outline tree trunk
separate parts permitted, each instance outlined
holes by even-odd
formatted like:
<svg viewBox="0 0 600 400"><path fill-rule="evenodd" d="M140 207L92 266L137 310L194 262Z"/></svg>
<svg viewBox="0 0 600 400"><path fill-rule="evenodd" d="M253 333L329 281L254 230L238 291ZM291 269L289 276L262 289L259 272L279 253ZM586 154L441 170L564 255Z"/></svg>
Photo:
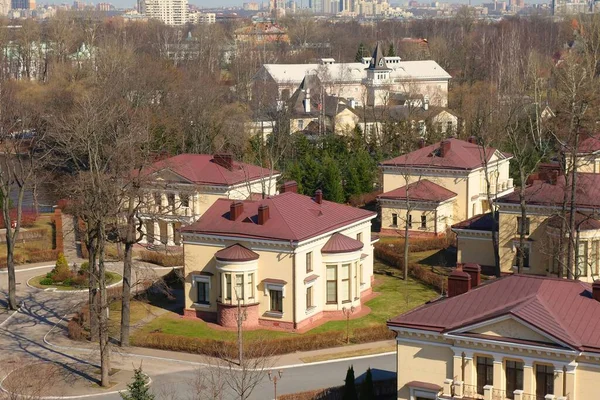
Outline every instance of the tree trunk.
<svg viewBox="0 0 600 400"><path fill-rule="evenodd" d="M101 372L101 387L108 387L110 384L109 380L110 362L110 354L108 332L108 306L106 284L106 272L104 259L105 247L105 237L104 226L100 225L98 229L98 244L99 260L98 264L99 304L99 319L98 328L100 352Z"/></svg>
<svg viewBox="0 0 600 400"><path fill-rule="evenodd" d="M122 301L121 318L120 341L120 346L125 347L129 346L130 324L130 310L132 263L133 243L125 242L125 248L123 270L123 274Z"/></svg>
<svg viewBox="0 0 600 400"><path fill-rule="evenodd" d="M97 305L98 301L97 297L98 295L97 290L98 274L98 270L96 261L97 253L96 239L91 232L91 228L88 226L86 245L88 251L89 277L89 308L90 330L90 339L93 343L98 340L98 309Z"/></svg>
<svg viewBox="0 0 600 400"><path fill-rule="evenodd" d="M410 210L407 210L405 217L404 242L404 258L403 275L403 279L407 282L408 276L409 251L409 220Z"/></svg>
<svg viewBox="0 0 600 400"><path fill-rule="evenodd" d="M518 272L519 274L523 272L524 264L524 254L523 250L525 247L525 241L527 221L527 215L525 193L525 174L521 170L521 184L519 190L519 195L521 216L521 222L519 227L520 231L519 236L519 247L520 251L518 253Z"/></svg>
<svg viewBox="0 0 600 400"><path fill-rule="evenodd" d="M18 307L16 299L16 276L14 258L14 244L12 236L10 232L10 228L11 227L7 226L7 232L6 236L7 240L7 257L8 287L8 310L17 310Z"/></svg>
<svg viewBox="0 0 600 400"><path fill-rule="evenodd" d="M576 268L574 255L575 251L575 237L574 239L575 230L576 194L577 178L577 154L579 139L579 133L575 131L574 138L574 142L571 151L571 158L572 162L571 173L570 199L569 210L569 222L568 220L569 228L569 238L567 250L567 278L572 280L574 275L573 272Z"/></svg>

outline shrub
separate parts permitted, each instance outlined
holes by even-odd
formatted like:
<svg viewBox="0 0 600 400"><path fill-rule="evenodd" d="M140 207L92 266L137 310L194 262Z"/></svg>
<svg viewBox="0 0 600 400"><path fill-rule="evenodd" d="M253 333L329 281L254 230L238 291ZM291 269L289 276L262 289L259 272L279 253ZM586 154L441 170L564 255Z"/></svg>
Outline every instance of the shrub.
<svg viewBox="0 0 600 400"><path fill-rule="evenodd" d="M68 277L61 281L64 286L73 286L73 279L70 277Z"/></svg>
<svg viewBox="0 0 600 400"><path fill-rule="evenodd" d="M81 264L81 265L78 272L81 276L82 275L89 273L89 262L86 261Z"/></svg>
<svg viewBox="0 0 600 400"><path fill-rule="evenodd" d="M79 287L83 287L87 286L89 281L89 277L87 274L83 275L78 274L69 279L71 280L71 285L74 286Z"/></svg>
<svg viewBox="0 0 600 400"><path fill-rule="evenodd" d="M49 261L57 258L58 252L57 250L46 249L48 250L29 251L26 257L26 261L32 263L45 261Z"/></svg>
<svg viewBox="0 0 600 400"><path fill-rule="evenodd" d="M46 285L44 286L51 285L55 282L51 279L53 278L44 277L46 278L41 279L39 283L41 284L39 285Z"/></svg>
<svg viewBox="0 0 600 400"><path fill-rule="evenodd" d="M183 265L183 253L171 254L165 254L157 252L151 251L141 251L139 254L139 258L140 260L148 262L166 267L174 267Z"/></svg>
<svg viewBox="0 0 600 400"><path fill-rule="evenodd" d="M81 341L86 339L86 333L84 329L76 319L75 318L71 320L70 320L68 324L67 331L68 329L68 337L73 340Z"/></svg>
<svg viewBox="0 0 600 400"><path fill-rule="evenodd" d="M364 343L385 340L393 339L395 335L392 331L388 329L386 325L377 325L372 327L358 328L354 329L351 339L353 343Z"/></svg>
<svg viewBox="0 0 600 400"><path fill-rule="evenodd" d="M56 264L54 268L51 272L52 278L55 282L63 282L69 278L70 278L71 274L67 261L63 253L59 253L57 259Z"/></svg>

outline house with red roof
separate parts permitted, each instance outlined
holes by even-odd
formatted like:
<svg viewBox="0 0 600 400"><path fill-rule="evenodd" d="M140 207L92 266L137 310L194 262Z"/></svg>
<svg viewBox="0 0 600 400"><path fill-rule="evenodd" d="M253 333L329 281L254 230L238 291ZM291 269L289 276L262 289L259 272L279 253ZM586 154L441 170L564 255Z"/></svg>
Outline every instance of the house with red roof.
<svg viewBox="0 0 600 400"><path fill-rule="evenodd" d="M313 197L298 194L295 181L283 185L279 194L258 200L233 201L228 199L218 199L196 222L181 229L184 239L185 308L184 315L191 318L201 318L228 327L237 327L238 304L245 312L244 327L264 326L293 330L306 329L324 318L341 317L345 309L360 310L364 298L370 294L373 277L373 241L371 237L371 220L377 215L372 212L324 200L320 190Z"/></svg>
<svg viewBox="0 0 600 400"><path fill-rule="evenodd" d="M576 156L577 160L577 168L578 172L591 173L600 173L600 134L582 134L578 147ZM569 151L564 153L567 166L572 165L572 156Z"/></svg>
<svg viewBox="0 0 600 400"><path fill-rule="evenodd" d="M476 143L475 137L465 141L454 138L449 138L427 146L423 145L415 151L380 163L383 174L383 194L379 196L381 208L381 232L389 234L402 234L407 225L411 235L438 235L445 234L451 225L489 210L488 181L492 200L513 191L513 181L509 176L509 162L512 156L493 148L486 148Z"/></svg>
<svg viewBox="0 0 600 400"><path fill-rule="evenodd" d="M388 320L387 326L397 334L397 374L398 400L437 399L590 400L599 398L598 383L600 376L600 281L591 284L578 281L516 274L481 283L479 265L466 265L453 271L448 280L448 295Z"/></svg>
<svg viewBox="0 0 600 400"><path fill-rule="evenodd" d="M515 192L496 199L498 214L497 222L493 221L490 214L480 215L453 225L452 230L456 233L458 246L457 259L458 263L479 263L483 268L494 266L492 238L492 229L495 223L498 227L500 267L503 273L518 272L518 257L521 250L524 255L524 263L522 273L544 276L569 276L564 269L564 255L559 254L559 239L565 243L569 240L568 225L572 219L569 213L570 201L566 202L566 211L562 210L565 192L570 196L572 187L565 177L554 174L543 180L536 180L525 188L526 220L521 224L521 209L519 193ZM575 241L573 251L574 263L570 276L583 281L592 282L600 277L600 218L597 213L600 208L600 174L579 172L575 189L575 212L573 216ZM523 249L521 249L520 233L522 224L525 228Z"/></svg>
<svg viewBox="0 0 600 400"><path fill-rule="evenodd" d="M181 154L154 163L143 171L143 184L147 192L147 203L139 216L143 221L142 230L145 234L143 242L156 245L177 246L182 245L180 229L199 219L215 201L222 198L240 200L266 196L276 193L276 182L280 175L278 171L236 161L231 154Z"/></svg>

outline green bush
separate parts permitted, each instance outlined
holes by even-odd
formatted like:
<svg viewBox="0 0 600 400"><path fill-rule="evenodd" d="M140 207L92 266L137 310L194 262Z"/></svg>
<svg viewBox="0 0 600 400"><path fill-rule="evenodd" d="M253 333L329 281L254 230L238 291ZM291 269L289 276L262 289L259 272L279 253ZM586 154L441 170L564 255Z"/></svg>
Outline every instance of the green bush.
<svg viewBox="0 0 600 400"><path fill-rule="evenodd" d="M86 261L82 263L78 271L79 274L82 275L89 273L89 262Z"/></svg>
<svg viewBox="0 0 600 400"><path fill-rule="evenodd" d="M59 253L57 259L54 269L51 271L52 279L56 282L63 282L71 277L71 271L69 267L68 263L63 253Z"/></svg>
<svg viewBox="0 0 600 400"><path fill-rule="evenodd" d="M54 284L54 280L53 282L52 278L44 277L46 278L41 279L40 281L40 285L46 285L44 286L52 285Z"/></svg>
<svg viewBox="0 0 600 400"><path fill-rule="evenodd" d="M174 267L183 265L183 253L171 254L165 254L153 251L141 251L139 254L139 258L140 260L167 267Z"/></svg>
<svg viewBox="0 0 600 400"><path fill-rule="evenodd" d="M65 286L69 286L67 287L73 286L73 279L70 277L68 277L62 281L62 284Z"/></svg>

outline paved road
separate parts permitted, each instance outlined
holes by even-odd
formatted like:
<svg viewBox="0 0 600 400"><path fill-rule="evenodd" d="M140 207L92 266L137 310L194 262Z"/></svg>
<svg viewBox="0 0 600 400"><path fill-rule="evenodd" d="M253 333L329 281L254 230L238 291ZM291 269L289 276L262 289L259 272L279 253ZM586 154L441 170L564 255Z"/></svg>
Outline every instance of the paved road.
<svg viewBox="0 0 600 400"><path fill-rule="evenodd" d="M75 349L65 350L55 348L44 343L44 336L63 316L85 302L87 293L76 294L65 292L48 293L27 287L25 282L32 277L45 273L49 268L32 271L25 271L17 273L19 299L25 302L25 307L0 329L0 371L0 380L16 366L30 361L53 361L67 366L74 363L89 364L98 364L98 354L79 351ZM356 376L360 378L370 366L374 371L374 379L393 377L395 369L395 355L384 355L345 361L334 361L323 364L309 365L283 369L283 378L278 383L278 394L342 385L349 364L354 366ZM153 379L153 390L157 395L157 399L179 400L211 398L205 394L199 395L194 387L200 376L207 380L211 375L232 379L225 374L213 374L214 370L183 362L124 356L113 353L113 367L124 369L131 369L142 362L144 371ZM266 375L252 393L251 399L273 399L273 385ZM165 274L168 270L154 270L143 268L137 273L145 278ZM0 297L4 298L7 285L7 274L0 274ZM108 400L121 399L119 395L106 395L87 398ZM109 268L119 273L122 266L113 263ZM231 392L224 399L234 398Z"/></svg>

